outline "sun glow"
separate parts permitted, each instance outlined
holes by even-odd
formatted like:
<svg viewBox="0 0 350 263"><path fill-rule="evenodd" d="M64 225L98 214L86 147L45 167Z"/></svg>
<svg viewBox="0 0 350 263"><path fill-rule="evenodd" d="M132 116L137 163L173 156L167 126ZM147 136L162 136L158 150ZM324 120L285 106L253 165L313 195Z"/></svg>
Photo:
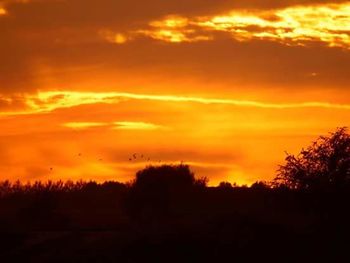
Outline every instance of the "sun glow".
<svg viewBox="0 0 350 263"><path fill-rule="evenodd" d="M111 43L118 44L122 44L126 43L129 39L125 34L119 33L115 33L109 30L101 30L99 33L101 37Z"/></svg>
<svg viewBox="0 0 350 263"><path fill-rule="evenodd" d="M0 7L0 17L2 15L6 15L7 13L6 9L5 9L2 7Z"/></svg>
<svg viewBox="0 0 350 263"><path fill-rule="evenodd" d="M0 141L8 147L7 151L12 154L15 165L25 163L29 170L12 168L12 178L27 178L28 174L33 176L37 173L43 178L51 177L58 178L94 178L92 173L98 171L102 178L112 178L112 171L128 181L137 169L141 169L150 157L150 163L170 163L183 161L191 165L199 175L209 175L212 185L224 180L241 184L252 183L258 178L269 178L275 168L276 161L283 158L283 151L297 146L301 142L308 141L310 137L301 137L312 133L316 135L342 123L348 114L350 105L320 102L288 103L274 103L214 98L110 92L44 91L35 94L27 95L23 98L30 107L24 116L7 116L3 113L3 122ZM135 152L145 154L143 159L129 159ZM9 136L18 136L18 141L6 142ZM23 160L17 156L20 151ZM23 144L23 140L28 140L28 144Z"/></svg>

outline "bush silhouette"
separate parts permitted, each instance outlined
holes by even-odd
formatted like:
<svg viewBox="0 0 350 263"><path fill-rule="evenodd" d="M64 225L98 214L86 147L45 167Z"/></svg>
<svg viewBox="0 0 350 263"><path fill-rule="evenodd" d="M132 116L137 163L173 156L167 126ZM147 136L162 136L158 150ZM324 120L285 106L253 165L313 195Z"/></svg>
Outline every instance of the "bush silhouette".
<svg viewBox="0 0 350 263"><path fill-rule="evenodd" d="M344 188L348 188L350 185L350 136L347 132L347 128L338 128L335 132L330 134L330 136L322 136L306 149L303 149L298 156L288 154L286 158L286 164L280 166L276 177L274 181L275 185L288 187L294 189L320 189L327 190Z"/></svg>
<svg viewBox="0 0 350 263"><path fill-rule="evenodd" d="M228 182L222 181L224 182L220 182L219 187L221 189L230 189L230 191L233 187L231 183L229 182Z"/></svg>
<svg viewBox="0 0 350 263"><path fill-rule="evenodd" d="M150 166L136 173L136 180L132 183L127 203L129 211L135 216L144 217L166 215L170 209L176 206L181 206L186 202L186 198L196 189L200 189L206 187L207 179L205 178L196 179L193 172L190 169L188 165L172 165Z"/></svg>
<svg viewBox="0 0 350 263"><path fill-rule="evenodd" d="M157 167L155 166L150 166L141 171L137 172L135 181L133 185L136 188L153 191L153 190L164 189L168 190L173 189L181 189L191 187L195 184L195 178L188 165L180 165L165 165Z"/></svg>

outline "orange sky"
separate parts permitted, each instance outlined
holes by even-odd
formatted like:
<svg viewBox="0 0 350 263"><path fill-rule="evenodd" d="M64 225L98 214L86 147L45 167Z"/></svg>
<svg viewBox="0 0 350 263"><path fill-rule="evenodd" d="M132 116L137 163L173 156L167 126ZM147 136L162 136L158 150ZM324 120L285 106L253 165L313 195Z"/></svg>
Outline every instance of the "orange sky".
<svg viewBox="0 0 350 263"><path fill-rule="evenodd" d="M285 151L296 153L318 136L341 126L350 126L350 1L285 0L281 1L169 0L130 0L126 1L106 0L0 0L0 147L0 179L42 180L53 179L115 180L124 181L132 179L135 171L149 164L186 162L190 164L198 175L207 176L214 185L223 180L245 184L273 178L278 164L283 162ZM129 161L134 152L137 158Z"/></svg>

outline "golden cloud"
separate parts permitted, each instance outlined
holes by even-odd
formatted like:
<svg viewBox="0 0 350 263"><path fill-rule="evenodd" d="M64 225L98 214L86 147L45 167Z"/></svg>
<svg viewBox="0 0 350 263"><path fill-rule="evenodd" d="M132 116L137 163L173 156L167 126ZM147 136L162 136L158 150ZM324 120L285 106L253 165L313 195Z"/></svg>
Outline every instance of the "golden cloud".
<svg viewBox="0 0 350 263"><path fill-rule="evenodd" d="M185 17L179 16L168 16L161 20L151 21L148 29L138 30L134 32L130 32L131 35L142 35L156 40L175 43L180 42L191 42L212 40L214 37L214 32L223 32L228 34L234 39L240 41L247 41L257 39L263 40L276 41L288 45L306 45L311 42L321 42L326 44L331 47L350 48L350 2L346 3L288 7L280 9L264 10L240 10L212 16ZM113 39L119 35L117 33Z"/></svg>
<svg viewBox="0 0 350 263"><path fill-rule="evenodd" d="M331 46L350 48L350 3L344 3L342 4L331 4L312 6L301 6L269 11L255 11L243 13L237 12L232 12L226 15L198 18L197 23L199 26L217 31L223 31L232 34L232 37L239 40L264 39L273 40L288 44L294 44L303 45L309 41L316 41L323 42Z"/></svg>

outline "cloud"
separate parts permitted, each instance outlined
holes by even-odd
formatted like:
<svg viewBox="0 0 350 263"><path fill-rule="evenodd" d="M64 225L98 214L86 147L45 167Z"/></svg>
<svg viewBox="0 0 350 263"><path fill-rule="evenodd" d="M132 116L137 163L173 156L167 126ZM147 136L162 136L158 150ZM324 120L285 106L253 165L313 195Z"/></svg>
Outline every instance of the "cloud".
<svg viewBox="0 0 350 263"><path fill-rule="evenodd" d="M350 3L348 3L298 6L288 7L282 9L262 10L234 10L227 13L210 16L184 17L180 16L169 16L161 20L153 21L149 23L150 29L138 30L137 33L157 40L176 43L181 42L185 42L208 41L213 39L212 31L224 32L230 35L234 39L240 41L249 41L253 39L276 41L288 45L307 45L313 42L323 42L332 47L338 47L350 49L350 36L349 32L350 26Z"/></svg>
<svg viewBox="0 0 350 263"><path fill-rule="evenodd" d="M144 122L124 121L119 121L117 122L71 122L63 123L62 126L73 129L80 130L93 128L106 127L116 130L151 130L166 129L166 127L164 126L159 125L151 123Z"/></svg>
<svg viewBox="0 0 350 263"><path fill-rule="evenodd" d="M125 130L152 130L163 129L166 127L159 125L157 125L152 123L140 122L135 122L125 121L121 122L114 122L115 127L114 128L114 129Z"/></svg>
<svg viewBox="0 0 350 263"><path fill-rule="evenodd" d="M244 100L226 99L195 97L191 97L167 95L154 95L130 93L106 92L82 92L60 91L54 91L52 92L39 92L37 96L32 96L30 95L25 98L26 102L29 107L29 113L44 112L49 112L57 109L74 107L80 105L102 103L112 104L127 100L139 100L162 101L166 102L189 103L212 104L221 104L239 107L265 108L270 109L282 109L305 108L324 108L335 109L350 110L350 104L340 104L324 102L311 102L289 103L273 103L253 101Z"/></svg>
<svg viewBox="0 0 350 263"><path fill-rule="evenodd" d="M175 91L193 93L194 84L206 93L214 90L209 85L213 83L226 92L233 90L245 90L250 87L261 90L265 87L291 90L317 87L319 89L330 88L343 89L349 86L349 55L340 49L330 49L321 42L315 45L307 39L307 47L280 45L280 39L255 36L263 32L276 32L277 28L269 27L246 26L240 29L248 32L249 38L242 42L235 40L232 32L221 24L214 23L216 17L229 16L232 10L243 16L249 13L270 23L278 23L263 13L273 13L277 10L293 10L295 5L309 6L319 2L328 7L330 1L267 1L249 0L245 1L207 0L170 1L154 0L147 1L135 0L130 1L96 0L48 1L37 0L33 1L6 1L2 6L9 14L0 17L0 93L31 92L56 89L79 90L122 90L148 92L155 91L171 93ZM320 73L316 78L310 78L306 75L312 72ZM349 3L342 1L332 1L332 3ZM318 21L328 21L327 17ZM338 15L335 21L342 20ZM290 42L287 38L284 43Z"/></svg>
<svg viewBox="0 0 350 263"><path fill-rule="evenodd" d="M109 124L108 123L94 122L67 122L69 123L65 123L61 126L67 127L73 129L78 129L76 130L85 129L99 127L105 126Z"/></svg>

